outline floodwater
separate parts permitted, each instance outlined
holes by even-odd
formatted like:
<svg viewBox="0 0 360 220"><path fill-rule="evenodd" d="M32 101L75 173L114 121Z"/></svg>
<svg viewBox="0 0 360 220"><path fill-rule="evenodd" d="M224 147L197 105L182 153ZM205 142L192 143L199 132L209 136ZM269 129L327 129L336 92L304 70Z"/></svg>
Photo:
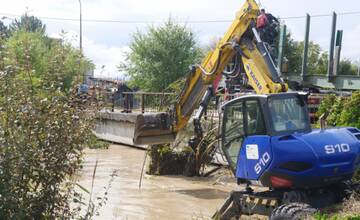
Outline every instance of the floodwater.
<svg viewBox="0 0 360 220"><path fill-rule="evenodd" d="M83 170L81 175L80 184L88 189L91 188L94 168L97 160L97 167L94 181L93 194L94 198L103 196L105 191L104 187L107 187L111 178L110 176L115 170L117 175L114 178L107 195L108 199L106 205L101 208L99 216L94 219L154 219L158 220L163 219L209 219L212 215L221 205L229 194L236 186L235 182L226 177L221 175L211 178L188 178L180 176L151 176L144 174L141 189L139 189L139 182L145 151L120 145L111 145L109 149L105 150L86 150L86 156Z"/></svg>

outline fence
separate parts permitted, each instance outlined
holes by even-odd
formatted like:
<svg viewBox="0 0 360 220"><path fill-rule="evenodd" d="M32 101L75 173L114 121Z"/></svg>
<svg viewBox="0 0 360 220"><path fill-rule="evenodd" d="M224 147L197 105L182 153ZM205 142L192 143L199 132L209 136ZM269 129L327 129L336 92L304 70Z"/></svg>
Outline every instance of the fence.
<svg viewBox="0 0 360 220"><path fill-rule="evenodd" d="M112 111L133 112L139 112L143 113L148 112L157 112L166 111L167 109L172 107L176 99L176 93L167 93L145 92L124 92L122 93L108 93L105 98L106 107L111 109Z"/></svg>

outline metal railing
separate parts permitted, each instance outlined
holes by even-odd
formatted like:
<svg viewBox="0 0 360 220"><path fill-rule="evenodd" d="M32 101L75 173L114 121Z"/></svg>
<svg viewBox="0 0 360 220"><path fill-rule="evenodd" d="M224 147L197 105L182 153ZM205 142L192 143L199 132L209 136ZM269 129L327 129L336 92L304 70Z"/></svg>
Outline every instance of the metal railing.
<svg viewBox="0 0 360 220"><path fill-rule="evenodd" d="M168 93L146 92L124 92L122 93L108 93L108 94L105 100L106 106L107 108L111 108L111 111L118 111L130 113L131 112L139 112L143 113L148 112L157 112L166 111L170 108L172 108L174 103L176 99L176 93Z"/></svg>

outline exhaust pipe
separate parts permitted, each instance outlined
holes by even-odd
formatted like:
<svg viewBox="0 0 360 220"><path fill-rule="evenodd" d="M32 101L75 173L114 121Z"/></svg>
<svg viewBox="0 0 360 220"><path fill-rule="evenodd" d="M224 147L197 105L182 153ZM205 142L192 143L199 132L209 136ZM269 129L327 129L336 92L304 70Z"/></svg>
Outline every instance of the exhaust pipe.
<svg viewBox="0 0 360 220"><path fill-rule="evenodd" d="M321 115L319 119L320 121L320 128L321 130L325 130L327 125L326 120L329 114L329 112L327 111Z"/></svg>

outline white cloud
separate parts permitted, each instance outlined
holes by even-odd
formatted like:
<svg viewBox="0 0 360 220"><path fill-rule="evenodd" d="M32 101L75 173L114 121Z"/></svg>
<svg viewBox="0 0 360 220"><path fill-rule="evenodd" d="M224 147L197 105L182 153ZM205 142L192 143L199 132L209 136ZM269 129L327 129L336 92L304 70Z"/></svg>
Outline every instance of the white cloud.
<svg viewBox="0 0 360 220"><path fill-rule="evenodd" d="M111 46L111 47L101 44L97 43L86 36L83 36L83 45L84 55L92 60L96 66L94 73L96 77L103 77L122 78L125 76L118 71L117 67L125 58L124 54L130 50L128 46L119 47ZM78 34L74 31L67 31L63 37L58 33L51 34L50 36L56 38L65 38L66 41L70 43L75 47L79 47L79 41Z"/></svg>

